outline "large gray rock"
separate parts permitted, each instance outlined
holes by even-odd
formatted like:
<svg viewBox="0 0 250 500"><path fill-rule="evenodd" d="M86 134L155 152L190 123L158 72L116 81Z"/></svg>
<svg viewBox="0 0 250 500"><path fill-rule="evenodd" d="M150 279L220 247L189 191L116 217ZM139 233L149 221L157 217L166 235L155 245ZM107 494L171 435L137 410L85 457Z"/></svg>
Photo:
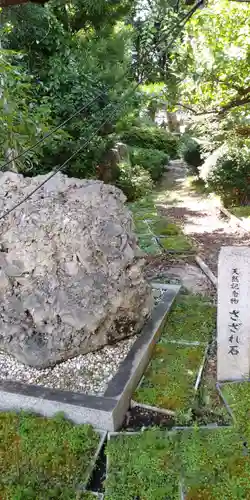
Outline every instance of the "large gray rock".
<svg viewBox="0 0 250 500"><path fill-rule="evenodd" d="M98 181L70 179L62 174L58 174L24 204L0 223L0 349L12 354L20 361L28 365L44 368L78 354L96 350L105 345L134 334L141 328L152 307L151 291L141 275L142 261L133 231L131 215L124 205L125 198L121 191L114 187ZM0 176L0 214L27 194L44 180L45 175L29 179L17 174L8 172Z"/></svg>

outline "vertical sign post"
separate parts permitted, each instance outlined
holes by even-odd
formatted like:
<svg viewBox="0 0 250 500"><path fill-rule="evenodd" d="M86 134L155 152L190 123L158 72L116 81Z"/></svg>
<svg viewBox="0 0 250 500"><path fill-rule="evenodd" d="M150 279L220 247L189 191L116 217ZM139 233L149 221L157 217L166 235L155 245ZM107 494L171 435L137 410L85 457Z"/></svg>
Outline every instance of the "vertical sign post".
<svg viewBox="0 0 250 500"><path fill-rule="evenodd" d="M222 247L219 255L218 272L218 302L217 325L217 377L218 381L244 380L249 378L250 364L249 360L250 348L250 247Z"/></svg>

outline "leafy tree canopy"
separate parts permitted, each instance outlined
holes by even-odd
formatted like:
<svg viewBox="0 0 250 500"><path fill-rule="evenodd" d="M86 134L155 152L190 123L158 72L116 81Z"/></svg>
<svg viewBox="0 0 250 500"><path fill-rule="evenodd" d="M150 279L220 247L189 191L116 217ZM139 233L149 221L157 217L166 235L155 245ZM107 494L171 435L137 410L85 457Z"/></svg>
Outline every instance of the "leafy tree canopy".
<svg viewBox="0 0 250 500"><path fill-rule="evenodd" d="M196 13L187 25L182 41L173 55L171 68L177 80L178 88L176 95L183 105L192 108L197 112L213 112L222 114L239 106L244 106L250 103L250 77L249 73L250 51L250 26L249 22L250 10L250 5L223 0L211 0L205 8Z"/></svg>

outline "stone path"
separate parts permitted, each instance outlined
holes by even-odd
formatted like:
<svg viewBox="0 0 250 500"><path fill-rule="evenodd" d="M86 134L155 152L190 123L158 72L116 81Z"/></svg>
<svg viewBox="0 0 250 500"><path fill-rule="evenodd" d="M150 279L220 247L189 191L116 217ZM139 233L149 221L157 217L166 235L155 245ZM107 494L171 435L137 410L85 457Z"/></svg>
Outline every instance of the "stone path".
<svg viewBox="0 0 250 500"><path fill-rule="evenodd" d="M185 165L182 161L177 160L170 162L161 184L157 201L157 206L159 211L164 215L175 222L181 223L184 233L190 236L195 242L197 246L199 254L217 276L217 268L218 254L221 247L231 245L242 246L250 244L250 235L220 215L216 198L209 195L198 194L193 190L188 181L189 174Z"/></svg>

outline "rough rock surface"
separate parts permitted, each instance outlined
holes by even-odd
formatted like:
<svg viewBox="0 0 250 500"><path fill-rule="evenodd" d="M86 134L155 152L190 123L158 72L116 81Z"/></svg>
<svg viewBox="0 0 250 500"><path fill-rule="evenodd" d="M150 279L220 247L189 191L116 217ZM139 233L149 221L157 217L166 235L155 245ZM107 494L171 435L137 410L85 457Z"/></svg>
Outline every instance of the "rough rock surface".
<svg viewBox="0 0 250 500"><path fill-rule="evenodd" d="M133 232L131 215L124 205L125 198L122 192L116 188L98 181L71 179L61 174L57 174L25 203L0 222L0 349L12 354L20 361L31 366L43 368L82 353L86 353L131 335L141 328L153 305L151 290L142 277L141 270L143 263ZM29 179L15 173L7 172L0 177L0 215L42 182L46 176L39 176Z"/></svg>

